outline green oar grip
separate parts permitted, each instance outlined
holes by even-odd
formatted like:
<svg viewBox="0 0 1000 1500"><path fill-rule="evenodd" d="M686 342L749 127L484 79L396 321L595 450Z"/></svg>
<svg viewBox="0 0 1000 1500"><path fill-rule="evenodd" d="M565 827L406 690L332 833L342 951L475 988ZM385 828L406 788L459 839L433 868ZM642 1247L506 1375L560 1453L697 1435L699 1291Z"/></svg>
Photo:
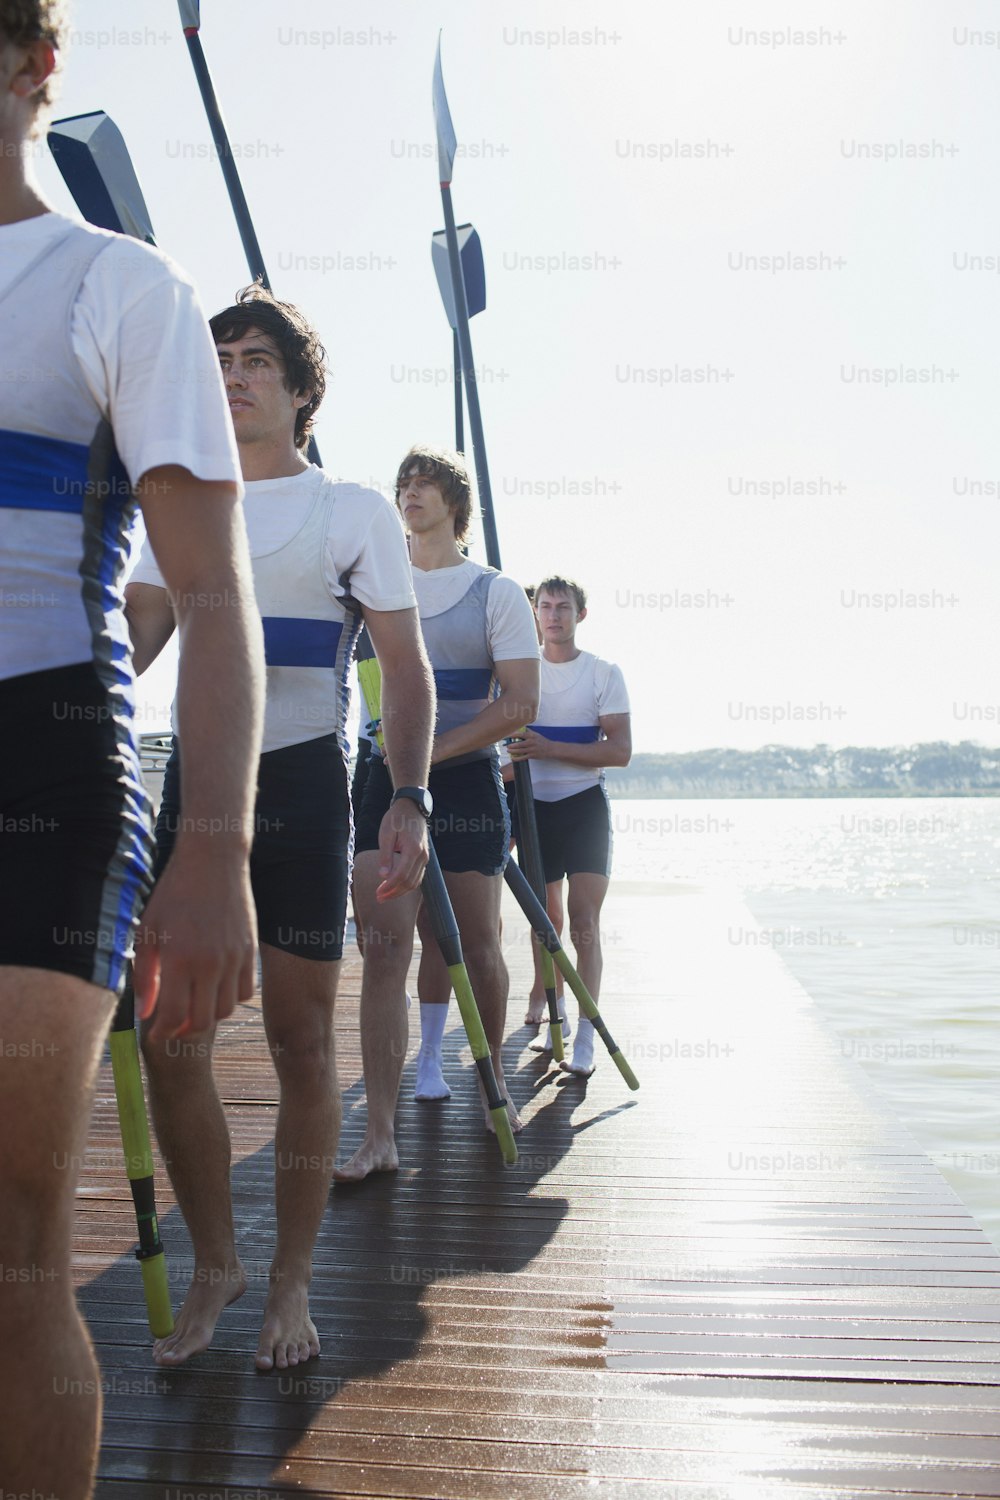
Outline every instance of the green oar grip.
<svg viewBox="0 0 1000 1500"><path fill-rule="evenodd" d="M558 1000L555 983L555 969L551 952L544 945L541 950L542 973L549 1017L549 1023L553 1058L557 1063L562 1061L564 1057L563 1028L558 1009Z"/></svg>
<svg viewBox="0 0 1000 1500"><path fill-rule="evenodd" d="M588 990L573 967L564 951L560 950L553 956L579 1003L584 1013L590 1020L629 1087L635 1091L639 1088L638 1080L611 1034Z"/></svg>
<svg viewBox="0 0 1000 1500"><path fill-rule="evenodd" d="M156 1338L164 1338L174 1330L174 1324L164 1252L162 1248L152 1256L139 1258L150 1330Z"/></svg>
<svg viewBox="0 0 1000 1500"><path fill-rule="evenodd" d="M126 1000L109 1035L109 1045L126 1170L134 1203L139 1242L136 1253L142 1273L149 1325L155 1337L163 1337L174 1329L166 1268L156 1212L152 1154L138 1049L138 1039L131 1017L131 1006Z"/></svg>
<svg viewBox="0 0 1000 1500"><path fill-rule="evenodd" d="M558 966L586 1016L590 1019L630 1088L634 1090L640 1086L634 1073L620 1052L601 1016L597 1006L566 953L542 903L538 900L523 872L515 862L509 861L505 870L505 880L543 947Z"/></svg>
<svg viewBox="0 0 1000 1500"><path fill-rule="evenodd" d="M487 1104L493 1119L498 1141L504 1161L511 1166L518 1157L505 1100L499 1091L488 1042L464 963L449 966L449 972L473 1057L482 1082Z"/></svg>

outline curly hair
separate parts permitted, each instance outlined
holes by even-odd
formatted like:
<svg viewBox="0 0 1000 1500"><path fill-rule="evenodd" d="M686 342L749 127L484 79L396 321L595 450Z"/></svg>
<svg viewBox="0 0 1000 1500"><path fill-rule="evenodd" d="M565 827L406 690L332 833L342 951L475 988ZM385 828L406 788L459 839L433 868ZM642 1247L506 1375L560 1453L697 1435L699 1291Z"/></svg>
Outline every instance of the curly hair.
<svg viewBox="0 0 1000 1500"><path fill-rule="evenodd" d="M66 0L0 0L0 42L24 48L37 41L48 41L56 51L57 71L61 54L65 47L68 18ZM41 111L53 102L55 72L35 95L36 111Z"/></svg>
<svg viewBox="0 0 1000 1500"><path fill-rule="evenodd" d="M316 331L294 304L279 301L258 281L238 291L236 302L211 318L210 327L216 344L242 339L255 329L271 338L281 354L284 365L284 386L295 395L308 394L309 398L296 414L295 443L300 450L307 447L312 431L314 417L325 395L327 360L326 352Z"/></svg>
<svg viewBox="0 0 1000 1500"><path fill-rule="evenodd" d="M406 479L415 474L430 478L438 483L443 497L452 513L456 541L461 544L467 541L471 527L472 503L470 477L463 458L452 450L432 448L428 446L413 445L399 465L395 486L397 507L401 489Z"/></svg>

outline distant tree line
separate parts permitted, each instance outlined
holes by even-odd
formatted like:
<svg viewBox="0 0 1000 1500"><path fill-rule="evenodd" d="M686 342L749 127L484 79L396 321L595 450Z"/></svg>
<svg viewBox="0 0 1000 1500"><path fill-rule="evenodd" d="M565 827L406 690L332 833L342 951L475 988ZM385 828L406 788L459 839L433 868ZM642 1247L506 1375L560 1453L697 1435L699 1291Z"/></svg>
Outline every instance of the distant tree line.
<svg viewBox="0 0 1000 1500"><path fill-rule="evenodd" d="M618 798L907 795L1000 795L1000 749L989 749L969 740L956 744L936 741L908 746L835 748L822 744L806 748L771 744L752 751L718 748L687 752L634 755L628 768L610 768L606 773L609 795Z"/></svg>

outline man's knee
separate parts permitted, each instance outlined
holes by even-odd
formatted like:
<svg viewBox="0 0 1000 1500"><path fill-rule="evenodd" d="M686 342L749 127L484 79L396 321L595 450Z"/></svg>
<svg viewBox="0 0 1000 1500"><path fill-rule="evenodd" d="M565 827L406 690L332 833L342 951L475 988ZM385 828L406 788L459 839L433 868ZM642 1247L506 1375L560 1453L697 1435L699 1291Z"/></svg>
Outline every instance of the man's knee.
<svg viewBox="0 0 1000 1500"><path fill-rule="evenodd" d="M364 926L364 963L366 970L380 974L394 974L406 971L413 945L404 942L398 932L391 928L380 927L375 921Z"/></svg>
<svg viewBox="0 0 1000 1500"><path fill-rule="evenodd" d="M143 1026L140 1032L140 1045L150 1082L161 1088L168 1088L173 1085L179 1088L185 1087L193 1077L211 1072L215 1030L179 1037L150 1040L149 1027Z"/></svg>
<svg viewBox="0 0 1000 1500"><path fill-rule="evenodd" d="M271 1024L269 1028L269 1044L276 1070L283 1080L301 1086L328 1081L331 1076L336 1077L334 1046L332 1027L325 1024L284 1026Z"/></svg>
<svg viewBox="0 0 1000 1500"><path fill-rule="evenodd" d="M582 910L572 911L570 917L570 928L572 941L576 947L600 947L600 915L598 909L587 907Z"/></svg>

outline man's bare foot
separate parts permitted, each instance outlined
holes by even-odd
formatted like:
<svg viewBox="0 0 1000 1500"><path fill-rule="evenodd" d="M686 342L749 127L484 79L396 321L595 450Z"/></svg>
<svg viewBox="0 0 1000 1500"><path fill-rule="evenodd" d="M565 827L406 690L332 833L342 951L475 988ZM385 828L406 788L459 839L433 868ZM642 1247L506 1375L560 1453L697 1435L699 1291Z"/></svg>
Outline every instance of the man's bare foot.
<svg viewBox="0 0 1000 1500"><path fill-rule="evenodd" d="M394 1140L391 1136L387 1141L371 1141L366 1137L358 1151L342 1166L334 1166L332 1175L335 1181L350 1183L362 1181L370 1174L380 1172L392 1172L398 1170L399 1160Z"/></svg>
<svg viewBox="0 0 1000 1500"><path fill-rule="evenodd" d="M444 1078L442 1067L442 1055L439 1048L429 1046L425 1043L421 1045L416 1062L416 1077L413 1097L418 1101L437 1101L451 1098L451 1091Z"/></svg>
<svg viewBox="0 0 1000 1500"><path fill-rule="evenodd" d="M504 1098L511 1126L512 1133L516 1134L523 1130L524 1126L508 1094L502 1069L493 1064L500 1094ZM477 1072L477 1082L483 1107L486 1128L488 1132L495 1135L495 1126L486 1097L482 1081Z"/></svg>
<svg viewBox="0 0 1000 1500"><path fill-rule="evenodd" d="M540 998L532 992L529 996L527 1011L524 1018L524 1023L530 1025L540 1025L547 1017L547 1005L544 993Z"/></svg>
<svg viewBox="0 0 1000 1500"><path fill-rule="evenodd" d="M270 1285L255 1362L258 1370L284 1369L317 1356L321 1350L316 1328L309 1315L307 1284L279 1274Z"/></svg>
<svg viewBox="0 0 1000 1500"><path fill-rule="evenodd" d="M524 1123L520 1118L515 1107L509 1097L504 1097L512 1132L515 1136L524 1129ZM492 1135L496 1134L495 1124L488 1106L484 1100L484 1114L486 1129Z"/></svg>
<svg viewBox="0 0 1000 1500"><path fill-rule="evenodd" d="M247 1287L247 1279L241 1263L236 1259L230 1266L196 1267L183 1305L177 1317L174 1330L170 1335L155 1341L153 1348L153 1361L160 1366L176 1366L208 1348L212 1340L218 1319L225 1307L242 1296Z"/></svg>

